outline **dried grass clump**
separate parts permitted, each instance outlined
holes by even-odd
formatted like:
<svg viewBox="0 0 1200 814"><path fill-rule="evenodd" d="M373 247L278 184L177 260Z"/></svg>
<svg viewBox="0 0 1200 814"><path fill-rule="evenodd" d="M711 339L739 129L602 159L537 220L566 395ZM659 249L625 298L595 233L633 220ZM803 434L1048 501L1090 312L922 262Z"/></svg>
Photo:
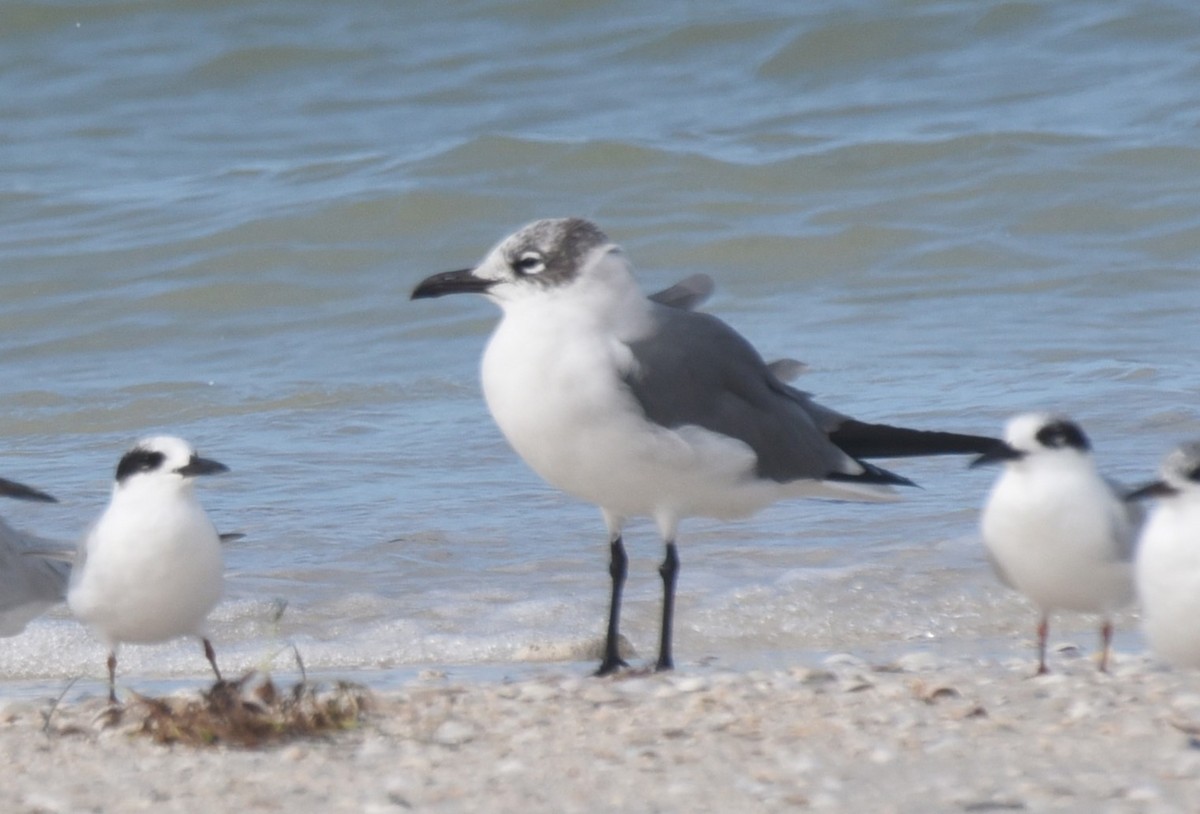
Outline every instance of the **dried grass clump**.
<svg viewBox="0 0 1200 814"><path fill-rule="evenodd" d="M137 695L129 711L145 715L137 732L150 736L156 743L198 746L225 745L252 748L280 743L295 739L323 736L356 728L369 708L371 694L364 686L341 680L324 690L302 679L289 689L277 688L270 676L251 671L238 680L217 682L199 698L153 698Z"/></svg>

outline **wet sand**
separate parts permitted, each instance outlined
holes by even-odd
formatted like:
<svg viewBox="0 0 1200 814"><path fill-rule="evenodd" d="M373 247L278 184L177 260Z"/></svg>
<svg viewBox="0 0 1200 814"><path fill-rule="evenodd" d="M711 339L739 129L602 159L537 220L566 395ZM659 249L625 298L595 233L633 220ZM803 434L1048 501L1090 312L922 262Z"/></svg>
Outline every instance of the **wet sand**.
<svg viewBox="0 0 1200 814"><path fill-rule="evenodd" d="M351 731L259 749L159 745L134 732L136 721L107 727L98 721L101 699L77 699L60 705L45 725L50 700L12 700L0 709L0 753L7 771L0 792L0 810L17 814L95 811L463 812L844 811L900 812L1075 811L1188 812L1200 811L1200 744L1185 730L1200 725L1200 685L1195 674L1167 671L1140 653L1117 653L1112 674L1099 674L1088 657L1054 653L1055 673L1032 679L1030 659L943 658L916 651L881 664L846 655L788 669L738 672L692 667L669 674L630 674L599 680L557 666L514 681L459 682L433 670L401 687L375 693L371 712Z"/></svg>

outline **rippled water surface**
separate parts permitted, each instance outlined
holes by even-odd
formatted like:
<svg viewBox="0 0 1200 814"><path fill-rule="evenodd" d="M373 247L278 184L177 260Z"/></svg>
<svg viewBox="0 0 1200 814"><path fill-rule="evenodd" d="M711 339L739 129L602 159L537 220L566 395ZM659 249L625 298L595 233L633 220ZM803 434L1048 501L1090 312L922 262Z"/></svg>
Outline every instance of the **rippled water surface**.
<svg viewBox="0 0 1200 814"><path fill-rule="evenodd" d="M248 535L228 549L227 599L213 616L218 655L234 668L259 664L293 640L317 670L580 660L601 631L607 596L606 547L598 512L544 486L506 447L479 396L477 361L497 313L486 301L408 302L411 286L430 272L472 264L498 239L532 218L573 214L593 218L629 252L649 290L702 271L718 283L709 306L772 357L793 356L810 364L800 386L860 418L994 433L1011 412L1053 406L1083 422L1107 471L1130 482L1148 477L1171 444L1200 434L1195 330L1200 316L1200 11L1187 3L883 0L821 3L377 2L9 2L0 13L0 422L3 474L55 492L61 506L5 505L13 523L73 539L103 507L116 458L141 434L177 432L234 471L201 487L218 526ZM949 459L895 463L924 487L896 506L784 503L738 524L691 520L683 526L678 661L800 660L813 652L883 649L920 640L946 649L980 641L1020 653L1032 613L993 584L976 540L977 509L994 474ZM0 645L0 676L29 683L102 675L103 650L60 608ZM626 633L643 656L654 649L660 546L648 523L633 527ZM190 644L128 649L121 662L131 676L200 674L200 648Z"/></svg>

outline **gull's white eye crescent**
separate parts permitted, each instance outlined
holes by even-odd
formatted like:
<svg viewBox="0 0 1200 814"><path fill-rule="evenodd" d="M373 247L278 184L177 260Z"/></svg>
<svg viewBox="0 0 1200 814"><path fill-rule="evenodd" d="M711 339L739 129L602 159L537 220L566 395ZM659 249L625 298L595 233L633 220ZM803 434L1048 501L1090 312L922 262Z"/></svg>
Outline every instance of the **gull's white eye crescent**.
<svg viewBox="0 0 1200 814"><path fill-rule="evenodd" d="M526 251L519 256L513 263L513 267L516 272L522 275L533 275L542 272L545 268L545 264L543 256L539 252L533 251Z"/></svg>

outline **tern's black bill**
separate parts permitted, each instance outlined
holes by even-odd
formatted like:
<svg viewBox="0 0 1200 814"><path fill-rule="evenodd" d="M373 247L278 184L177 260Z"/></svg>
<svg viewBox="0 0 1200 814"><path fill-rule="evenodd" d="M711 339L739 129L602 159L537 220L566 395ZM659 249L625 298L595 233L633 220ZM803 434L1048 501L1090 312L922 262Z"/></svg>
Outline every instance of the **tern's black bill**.
<svg viewBox="0 0 1200 814"><path fill-rule="evenodd" d="M214 460L203 458L193 455L186 465L177 470L178 474L188 477L218 474L228 472L229 468L225 465Z"/></svg>
<svg viewBox="0 0 1200 814"><path fill-rule="evenodd" d="M58 501L53 496L11 480L0 478L0 496L23 500L38 502L48 502L53 503Z"/></svg>
<svg viewBox="0 0 1200 814"><path fill-rule="evenodd" d="M972 468L985 465L1017 460L1024 457L1025 453L1004 442L997 442L992 448L972 460L969 466Z"/></svg>
<svg viewBox="0 0 1200 814"><path fill-rule="evenodd" d="M1147 484L1132 491L1125 495L1125 500L1130 501L1161 497L1167 497L1178 493L1177 489L1164 481L1160 480Z"/></svg>
<svg viewBox="0 0 1200 814"><path fill-rule="evenodd" d="M482 279L473 274L473 269L463 269L452 271L444 272L433 275L420 282L413 291L411 295L412 300L427 298L434 298L456 293L485 293L490 289L494 281Z"/></svg>

